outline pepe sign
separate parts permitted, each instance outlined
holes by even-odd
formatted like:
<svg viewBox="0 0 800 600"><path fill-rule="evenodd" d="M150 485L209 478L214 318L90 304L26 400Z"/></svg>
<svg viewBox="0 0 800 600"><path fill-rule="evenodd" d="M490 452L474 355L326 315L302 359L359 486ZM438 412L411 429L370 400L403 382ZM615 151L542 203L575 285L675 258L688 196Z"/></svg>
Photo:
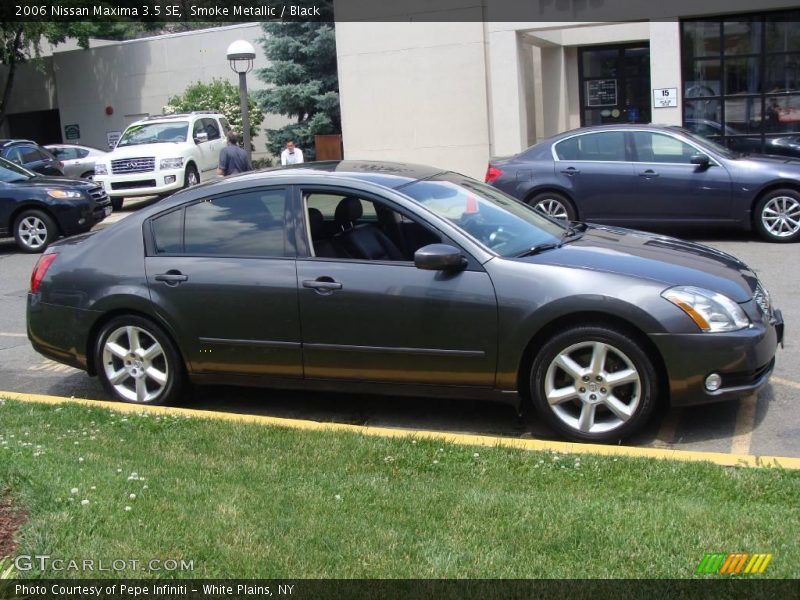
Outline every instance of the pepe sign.
<svg viewBox="0 0 800 600"><path fill-rule="evenodd" d="M65 138L67 140L76 140L80 139L80 129L78 124L70 124L64 126Z"/></svg>

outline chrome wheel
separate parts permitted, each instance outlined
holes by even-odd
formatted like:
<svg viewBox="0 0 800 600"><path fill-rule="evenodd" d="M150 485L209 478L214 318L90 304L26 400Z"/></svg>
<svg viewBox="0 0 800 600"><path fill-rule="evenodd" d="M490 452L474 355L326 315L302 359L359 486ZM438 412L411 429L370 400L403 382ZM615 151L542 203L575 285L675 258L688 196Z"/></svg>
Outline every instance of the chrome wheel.
<svg viewBox="0 0 800 600"><path fill-rule="evenodd" d="M119 396L131 402L150 403L157 401L168 384L170 373L166 354L160 343L145 329L131 325L115 328L108 336L103 346L102 355L104 374L115 391Z"/></svg>
<svg viewBox="0 0 800 600"><path fill-rule="evenodd" d="M800 232L800 203L793 197L780 195L769 199L763 207L760 216L763 227L770 234L776 237L781 238L793 236Z"/></svg>
<svg viewBox="0 0 800 600"><path fill-rule="evenodd" d="M194 169L190 169L186 175L186 186L189 187L197 185L199 182L199 178L197 173Z"/></svg>
<svg viewBox="0 0 800 600"><path fill-rule="evenodd" d="M553 198L545 198L536 203L534 207L536 210L550 217L566 221L569 220L568 210L560 200Z"/></svg>
<svg viewBox="0 0 800 600"><path fill-rule="evenodd" d="M36 216L31 215L22 219L18 225L18 236L22 243L28 248L32 250L40 249L44 247L48 239L48 232L47 227L43 220Z"/></svg>
<svg viewBox="0 0 800 600"><path fill-rule="evenodd" d="M548 367L544 382L544 391L548 407L560 421L571 429L586 434L592 434L610 432L624 425L636 414L642 397L642 379L635 366L628 356L610 344L595 341L573 344L557 354Z"/></svg>

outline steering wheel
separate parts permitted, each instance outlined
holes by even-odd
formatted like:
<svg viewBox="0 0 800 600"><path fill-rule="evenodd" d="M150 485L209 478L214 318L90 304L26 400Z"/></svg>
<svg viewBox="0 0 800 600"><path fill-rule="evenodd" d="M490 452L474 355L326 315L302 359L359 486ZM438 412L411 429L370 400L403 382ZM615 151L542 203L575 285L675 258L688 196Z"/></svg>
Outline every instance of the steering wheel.
<svg viewBox="0 0 800 600"><path fill-rule="evenodd" d="M494 232L490 233L486 242L489 247L495 250L506 244L514 238L514 235L508 231L504 230L503 226L499 226Z"/></svg>

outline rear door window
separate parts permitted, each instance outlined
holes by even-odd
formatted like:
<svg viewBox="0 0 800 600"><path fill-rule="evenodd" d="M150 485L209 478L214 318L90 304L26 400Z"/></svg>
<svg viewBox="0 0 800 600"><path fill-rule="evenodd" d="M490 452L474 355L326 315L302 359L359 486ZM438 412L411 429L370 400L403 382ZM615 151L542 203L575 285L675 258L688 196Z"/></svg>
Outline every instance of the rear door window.
<svg viewBox="0 0 800 600"><path fill-rule="evenodd" d="M556 144L556 154L560 160L574 161L627 162L625 142L625 131L608 131L574 136Z"/></svg>

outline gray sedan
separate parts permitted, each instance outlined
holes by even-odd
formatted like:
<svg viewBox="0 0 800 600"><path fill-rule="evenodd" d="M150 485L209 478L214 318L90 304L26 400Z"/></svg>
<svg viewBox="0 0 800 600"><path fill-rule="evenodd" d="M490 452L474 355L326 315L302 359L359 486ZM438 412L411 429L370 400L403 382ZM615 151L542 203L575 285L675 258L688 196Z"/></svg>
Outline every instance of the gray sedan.
<svg viewBox="0 0 800 600"><path fill-rule="evenodd" d="M481 399L533 406L545 421L568 438L595 442L616 441L640 429L660 402L684 405L735 399L760 389L772 373L776 348L783 338L783 320L753 271L734 257L694 243L629 230L554 221L491 187L455 173L415 165L344 161L244 174L182 191L102 231L54 244L36 265L27 304L28 335L37 352L99 376L109 395L123 401L154 404L176 401L187 383L222 383L318 390Z"/></svg>
<svg viewBox="0 0 800 600"><path fill-rule="evenodd" d="M62 144L52 144L44 147L54 154L63 164L64 175L68 177L88 179L91 180L94 176L94 166L99 157L104 156L108 152L94 148L80 145Z"/></svg>
<svg viewBox="0 0 800 600"><path fill-rule="evenodd" d="M497 188L527 203L551 217L628 226L648 227L654 225L681 226L691 224L753 228L766 240L774 242L793 242L800 239L800 160L786 157L747 155L733 151L678 127L637 125L610 125L585 128L564 133L541 142L514 157L490 162L485 180Z"/></svg>

